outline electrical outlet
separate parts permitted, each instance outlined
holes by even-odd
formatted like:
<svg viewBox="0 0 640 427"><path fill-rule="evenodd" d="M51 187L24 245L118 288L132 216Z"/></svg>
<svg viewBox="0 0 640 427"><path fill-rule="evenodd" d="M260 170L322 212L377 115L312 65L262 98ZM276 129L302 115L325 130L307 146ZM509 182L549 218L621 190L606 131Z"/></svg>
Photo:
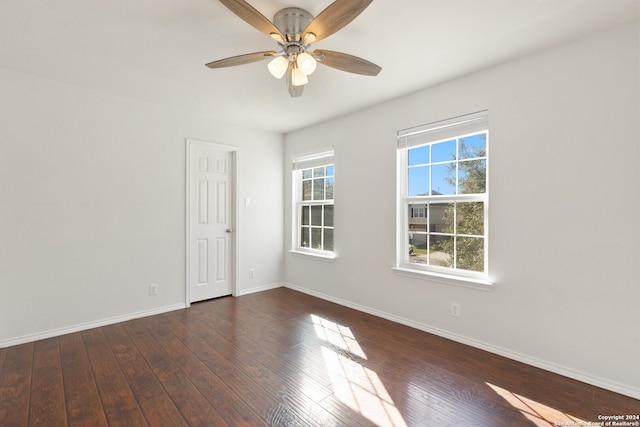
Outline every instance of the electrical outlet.
<svg viewBox="0 0 640 427"><path fill-rule="evenodd" d="M149 287L149 295L152 296L158 295L158 284L150 284Z"/></svg>
<svg viewBox="0 0 640 427"><path fill-rule="evenodd" d="M459 303L455 302L451 302L451 310L450 312L451 316L457 317L461 317L461 307Z"/></svg>
<svg viewBox="0 0 640 427"><path fill-rule="evenodd" d="M255 276L255 270L254 268L250 268L249 271L249 276L250 278L254 278Z"/></svg>

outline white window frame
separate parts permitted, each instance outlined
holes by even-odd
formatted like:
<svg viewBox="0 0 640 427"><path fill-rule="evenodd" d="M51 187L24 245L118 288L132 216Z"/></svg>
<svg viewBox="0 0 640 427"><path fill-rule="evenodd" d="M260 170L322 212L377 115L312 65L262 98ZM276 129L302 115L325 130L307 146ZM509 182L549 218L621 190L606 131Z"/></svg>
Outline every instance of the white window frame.
<svg viewBox="0 0 640 427"><path fill-rule="evenodd" d="M332 199L314 200L302 200L303 196L303 170L329 166L333 166L333 181L335 184L335 176L334 153L332 148L311 153L293 156L292 159L292 237L290 253L311 256L329 260L333 260L336 256L335 247L335 233L334 236L334 246L333 250L322 250L309 247L305 247L301 245L302 215L302 206L335 206L335 187L333 188L334 194ZM333 226L328 226L323 223L320 227L324 240L324 229L330 229L335 230L335 221Z"/></svg>
<svg viewBox="0 0 640 427"><path fill-rule="evenodd" d="M396 264L394 268L397 272L415 277L440 279L444 282L474 287L484 287L492 285L489 278L489 145L488 110L478 112L399 131L398 136L397 165L397 231ZM482 202L484 209L484 271L480 272L411 262L409 236L410 232L409 219L411 205L434 203L456 203L458 202ZM486 165L486 188L484 194L463 194L443 195L437 194L409 196L408 171L408 153L410 149L472 135L486 132L487 141L485 157ZM425 207L427 224L429 222L429 209Z"/></svg>

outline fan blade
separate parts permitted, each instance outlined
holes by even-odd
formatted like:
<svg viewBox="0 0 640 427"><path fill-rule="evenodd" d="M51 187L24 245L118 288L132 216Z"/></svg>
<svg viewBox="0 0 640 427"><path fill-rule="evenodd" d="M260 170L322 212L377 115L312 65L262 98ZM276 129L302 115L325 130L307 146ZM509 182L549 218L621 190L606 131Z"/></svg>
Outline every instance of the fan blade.
<svg viewBox="0 0 640 427"><path fill-rule="evenodd" d="M241 0L218 0L226 7L239 17L263 33L269 36L276 34L284 41L284 36L278 28L267 18L245 1Z"/></svg>
<svg viewBox="0 0 640 427"><path fill-rule="evenodd" d="M316 16L303 32L303 40L309 32L315 35L314 43L333 34L354 20L362 11L368 7L372 0L336 0Z"/></svg>
<svg viewBox="0 0 640 427"><path fill-rule="evenodd" d="M212 68L219 68L228 67L246 64L259 61L275 55L278 53L274 51L264 51L262 52L258 52L235 56L211 62L206 64L207 67Z"/></svg>
<svg viewBox="0 0 640 427"><path fill-rule="evenodd" d="M376 76L381 71L381 67L373 63L358 57L344 53L326 50L315 49L312 55L317 58L320 63L343 71L370 76Z"/></svg>

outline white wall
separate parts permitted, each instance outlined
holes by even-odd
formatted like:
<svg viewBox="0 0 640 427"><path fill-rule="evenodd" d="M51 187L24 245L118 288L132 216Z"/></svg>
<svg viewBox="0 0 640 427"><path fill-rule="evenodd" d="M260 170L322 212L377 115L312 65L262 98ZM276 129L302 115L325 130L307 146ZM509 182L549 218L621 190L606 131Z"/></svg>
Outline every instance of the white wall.
<svg viewBox="0 0 640 427"><path fill-rule="evenodd" d="M332 263L285 255L283 280L292 287L371 312L640 398L640 280L637 275L640 258L640 146L639 26L636 22L504 64L334 120L285 135L285 163L291 155L334 144L336 171L335 245L338 258ZM490 273L495 289L487 292L397 275L393 271L395 247L396 131L405 128L489 108L490 136ZM290 173L285 171L285 246L290 242L291 212ZM450 317L450 302L461 303L462 318Z"/></svg>
<svg viewBox="0 0 640 427"><path fill-rule="evenodd" d="M191 138L239 146L239 198L252 197L252 207L240 206L238 230L240 234L239 294L280 283L282 256L282 135L220 123L210 118L180 113L150 104L117 97L74 86L0 69L0 347L123 318L177 308L185 305L185 138ZM148 297L150 283L159 283L159 296ZM256 277L250 280L247 273L250 266L256 269Z"/></svg>

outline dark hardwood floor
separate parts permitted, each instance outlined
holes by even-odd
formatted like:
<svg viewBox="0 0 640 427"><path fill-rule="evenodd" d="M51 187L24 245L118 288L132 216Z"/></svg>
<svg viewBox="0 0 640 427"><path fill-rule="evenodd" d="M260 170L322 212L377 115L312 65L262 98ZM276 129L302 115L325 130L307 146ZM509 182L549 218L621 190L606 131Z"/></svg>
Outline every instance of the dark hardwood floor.
<svg viewBox="0 0 640 427"><path fill-rule="evenodd" d="M21 345L0 349L0 426L284 426L521 426L597 422L599 415L640 415L639 401L325 301L283 288L236 298L229 297L196 304L187 309Z"/></svg>

